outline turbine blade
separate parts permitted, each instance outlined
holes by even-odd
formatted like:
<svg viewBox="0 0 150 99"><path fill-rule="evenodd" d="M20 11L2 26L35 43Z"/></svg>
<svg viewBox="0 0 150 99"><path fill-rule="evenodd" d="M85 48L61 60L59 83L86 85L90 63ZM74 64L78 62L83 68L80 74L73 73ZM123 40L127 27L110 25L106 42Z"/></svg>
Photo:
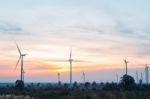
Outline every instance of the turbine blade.
<svg viewBox="0 0 150 99"><path fill-rule="evenodd" d="M45 61L54 62L68 62L68 60L58 59L49 59Z"/></svg>
<svg viewBox="0 0 150 99"><path fill-rule="evenodd" d="M18 60L14 70L16 70L16 69L21 58L21 55Z"/></svg>
<svg viewBox="0 0 150 99"><path fill-rule="evenodd" d="M124 59L124 62L127 63L127 61L128 60Z"/></svg>
<svg viewBox="0 0 150 99"><path fill-rule="evenodd" d="M127 59L123 59L125 63L126 60Z"/></svg>
<svg viewBox="0 0 150 99"><path fill-rule="evenodd" d="M17 43L15 42L18 49L20 55L21 55L21 51Z"/></svg>
<svg viewBox="0 0 150 99"><path fill-rule="evenodd" d="M89 62L91 61L81 60L72 60L75 62L81 62L79 63L85 62Z"/></svg>

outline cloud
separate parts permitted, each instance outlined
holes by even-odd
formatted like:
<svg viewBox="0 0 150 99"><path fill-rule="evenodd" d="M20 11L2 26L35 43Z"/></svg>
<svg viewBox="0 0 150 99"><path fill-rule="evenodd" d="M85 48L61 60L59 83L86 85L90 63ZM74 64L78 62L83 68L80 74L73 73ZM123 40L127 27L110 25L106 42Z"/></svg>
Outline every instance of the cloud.
<svg viewBox="0 0 150 99"><path fill-rule="evenodd" d="M14 35L31 35L31 33L30 33L26 30L24 29L20 26L15 23L6 21L1 21L0 19L0 34ZM32 32L32 34L33 34L33 33Z"/></svg>
<svg viewBox="0 0 150 99"><path fill-rule="evenodd" d="M127 34L133 34L134 33L134 29L129 26L131 25L126 25L125 23L118 20L116 20L116 23L115 27L116 31L120 32L118 33L123 33L124 35Z"/></svg>
<svg viewBox="0 0 150 99"><path fill-rule="evenodd" d="M22 28L12 23L4 21L0 21L0 31L3 32L11 32L15 31L18 32L24 30Z"/></svg>
<svg viewBox="0 0 150 99"><path fill-rule="evenodd" d="M49 66L37 66L35 67L36 66L28 68L30 70L53 70L62 69L59 67L51 66L47 67Z"/></svg>
<svg viewBox="0 0 150 99"><path fill-rule="evenodd" d="M68 60L58 59L49 59L45 61L52 62L69 62L69 58ZM88 61L88 63L92 61L81 60L75 59L74 58L73 62L82 63L87 63Z"/></svg>

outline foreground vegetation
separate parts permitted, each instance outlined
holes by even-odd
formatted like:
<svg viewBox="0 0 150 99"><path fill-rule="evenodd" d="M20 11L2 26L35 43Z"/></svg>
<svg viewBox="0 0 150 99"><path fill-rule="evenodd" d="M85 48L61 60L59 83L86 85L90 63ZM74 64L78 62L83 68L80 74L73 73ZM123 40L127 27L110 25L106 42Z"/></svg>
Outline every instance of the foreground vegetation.
<svg viewBox="0 0 150 99"><path fill-rule="evenodd" d="M19 91L13 90L1 90L0 93L1 94L0 99L150 99L150 91L147 90L143 91L127 91L105 90L89 89L76 89L72 90L66 89L48 89L50 90L42 89L34 89L30 90ZM3 97L6 96L8 97Z"/></svg>
<svg viewBox="0 0 150 99"><path fill-rule="evenodd" d="M56 86L52 84L49 84L44 87L39 83L35 85L36 84L31 84L27 86L23 87L24 85L22 81L20 82L17 81L16 86L11 86L0 88L0 99L150 99L150 85L145 85L141 83L139 84L135 84L134 80L131 76L127 75L124 75L121 80L119 84L115 83L98 83L94 82L92 83L86 82L85 84L81 83L74 82L74 83L71 89L70 89L68 84L62 84L60 83Z"/></svg>

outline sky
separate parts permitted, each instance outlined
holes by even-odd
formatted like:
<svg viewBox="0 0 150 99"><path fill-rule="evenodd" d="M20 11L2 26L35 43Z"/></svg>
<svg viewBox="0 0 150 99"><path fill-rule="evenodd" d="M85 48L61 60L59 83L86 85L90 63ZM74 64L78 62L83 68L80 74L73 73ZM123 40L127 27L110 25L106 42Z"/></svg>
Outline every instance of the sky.
<svg viewBox="0 0 150 99"><path fill-rule="evenodd" d="M18 44L23 54L24 53L28 55L24 57L25 82L57 82L57 73L61 73L61 82L69 82L69 62L68 62L70 50L72 47L73 55L73 81L83 82L82 73L85 72L86 76L86 81L109 82L116 81L116 73L121 77L125 72L125 65L123 59L127 59L129 61L128 66L129 74L135 77L136 70L139 73L139 79L142 72L145 81L145 74L144 72L145 64L150 64L150 27L150 21L149 19L150 15L149 11L150 7L150 0L0 0L0 69L0 82L13 82L20 78L20 63L15 71L14 69L16 64L19 57L19 53L14 42L15 40Z"/></svg>

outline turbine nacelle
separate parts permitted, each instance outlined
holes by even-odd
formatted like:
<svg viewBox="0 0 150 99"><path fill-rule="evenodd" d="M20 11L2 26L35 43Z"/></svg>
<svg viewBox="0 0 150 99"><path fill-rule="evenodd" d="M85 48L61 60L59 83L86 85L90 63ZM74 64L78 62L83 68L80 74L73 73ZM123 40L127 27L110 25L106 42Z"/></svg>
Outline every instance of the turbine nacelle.
<svg viewBox="0 0 150 99"><path fill-rule="evenodd" d="M128 62L125 58L124 61L126 64L130 62L129 61Z"/></svg>
<svg viewBox="0 0 150 99"><path fill-rule="evenodd" d="M69 62L75 61L73 59L69 59Z"/></svg>
<svg viewBox="0 0 150 99"><path fill-rule="evenodd" d="M28 54L21 54L21 56L26 56Z"/></svg>

